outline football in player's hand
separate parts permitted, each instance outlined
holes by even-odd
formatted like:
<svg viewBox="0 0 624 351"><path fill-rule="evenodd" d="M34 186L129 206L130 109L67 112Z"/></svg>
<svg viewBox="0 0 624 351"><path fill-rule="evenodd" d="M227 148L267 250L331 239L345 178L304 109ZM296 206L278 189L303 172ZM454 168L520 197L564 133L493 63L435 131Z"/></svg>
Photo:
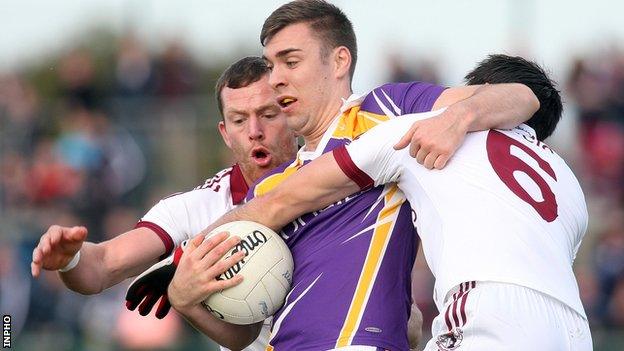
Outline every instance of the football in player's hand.
<svg viewBox="0 0 624 351"><path fill-rule="evenodd" d="M249 221L235 221L223 225L215 229L205 237L210 238L214 233L226 232L241 237L241 242L220 259L223 260L239 251L245 251L245 256L242 260L220 275L216 279L229 279L238 274L244 277L242 283L213 294L203 302L210 312L218 318L233 324L250 324L259 322L274 314L283 304L286 296L290 289L294 265L290 251L279 235L272 230L258 223Z"/></svg>

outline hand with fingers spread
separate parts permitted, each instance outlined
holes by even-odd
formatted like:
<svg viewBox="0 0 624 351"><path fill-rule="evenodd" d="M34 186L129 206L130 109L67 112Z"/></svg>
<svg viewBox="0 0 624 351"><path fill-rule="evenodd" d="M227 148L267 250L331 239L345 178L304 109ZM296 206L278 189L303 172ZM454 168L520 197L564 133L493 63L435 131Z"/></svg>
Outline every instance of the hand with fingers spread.
<svg viewBox="0 0 624 351"><path fill-rule="evenodd" d="M189 244L181 258L172 281L168 289L168 297L173 307L179 311L198 305L213 293L240 284L244 278L240 275L235 275L230 279L222 280L216 278L222 273L240 261L245 257L245 251L241 250L223 260L222 257L240 243L240 238L236 236L228 237L227 233L219 233L209 240L203 242L194 240Z"/></svg>
<svg viewBox="0 0 624 351"><path fill-rule="evenodd" d="M58 270L67 266L81 248L88 232L86 228L81 226L69 227L63 227L56 225L52 225L41 238L39 244L34 249L32 254L31 273L33 277L38 277L42 269L47 270Z"/></svg>
<svg viewBox="0 0 624 351"><path fill-rule="evenodd" d="M138 307L139 313L144 316L148 314L160 299L155 315L160 319L165 317L169 311L171 306L167 291L169 285L173 278L180 263L184 261L183 271L187 273L189 261L194 264L196 256L200 256L200 262L205 255L210 257L202 263L209 263L209 268L222 257L225 252L235 246L241 240L237 237L226 240L228 235L223 232L204 240L204 236L198 236L185 242L173 252L171 256L149 268L135 279L128 288L126 295L126 305L129 310L133 310ZM237 284L241 281L241 277L221 282L211 285L218 287L217 291ZM212 271L217 271L216 276L240 260L241 256L236 255L236 259L225 260L229 266L224 266L220 272L221 263L217 264ZM192 265L197 275L203 273L196 265ZM178 299L178 294L173 297ZM196 252L193 256L191 252ZM184 285L184 289L189 288ZM194 258L189 259L190 255Z"/></svg>
<svg viewBox="0 0 624 351"><path fill-rule="evenodd" d="M462 114L449 107L443 112L436 116L415 122L407 133L402 137L398 143L394 145L394 149L399 150L404 148L410 145L410 155L416 158L417 162L421 164L428 169L442 169L463 141L465 136L468 131L468 127L466 123L462 123Z"/></svg>

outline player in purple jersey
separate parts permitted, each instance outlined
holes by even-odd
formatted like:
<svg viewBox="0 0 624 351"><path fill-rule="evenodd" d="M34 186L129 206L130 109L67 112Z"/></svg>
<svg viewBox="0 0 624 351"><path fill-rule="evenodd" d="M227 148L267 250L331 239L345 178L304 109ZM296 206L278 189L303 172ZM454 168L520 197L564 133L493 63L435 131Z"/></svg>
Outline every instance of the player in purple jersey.
<svg viewBox="0 0 624 351"><path fill-rule="evenodd" d="M363 98L351 93L351 84L357 53L355 38L350 22L339 9L322 1L296 1L280 7L265 21L261 35L265 58L271 68L270 82L278 93L278 101L286 114L289 125L305 139L305 145L294 162L285 169L266 176L255 185L253 195L261 194L292 173L289 169L297 168L337 146L354 139L384 119L408 113L427 111L450 105L448 112L437 120L418 123L413 127L417 139L411 139L414 156L429 167L443 166L450 153L456 148L467 130L486 126L473 124L492 122L488 127L519 118L511 126L529 118L538 106L536 99L527 87L522 85L444 88L425 83L392 84L378 88ZM309 215L284 228L283 234L293 253L296 268L292 292L283 308L276 314L270 344L276 349L326 349L362 345L392 349L408 349L406 330L410 300L410 275L416 244L411 225L411 212L402 194L391 186L375 188L341 202L318 214ZM444 142L445 151L437 151L428 144ZM502 93L492 105L492 94ZM317 305L327 306L327 312L319 311ZM494 123L485 117L501 119ZM506 99L511 104L497 105ZM506 110L513 105L516 111Z"/></svg>
<svg viewBox="0 0 624 351"><path fill-rule="evenodd" d="M293 157L297 147L293 133L288 129L273 92L268 85L267 67L259 57L247 57L235 63L223 73L216 88L218 105L223 117L218 127L237 164L221 172L207 182L205 192L201 193L204 205L218 209L211 216L221 215L242 201L250 184L268 170ZM33 277L39 277L42 270L54 271L60 270L60 277L69 289L85 294L95 294L143 271L173 249L174 241L166 231L154 223L140 222L137 227L110 240L98 244L86 241L87 228L78 226L73 227L51 226L41 238L33 253L31 268ZM177 301L174 289L171 301L175 307L207 335L220 344L236 349L244 347L255 339L258 329L250 331L212 318L194 318L196 311L186 308L184 301ZM218 250L226 250L234 246L237 238L226 239L223 235L197 246L197 252L219 257ZM235 284L236 280L217 282L213 280L202 287L209 291L216 291ZM183 264L188 265L194 261L188 254ZM166 204L174 198L183 197L186 193L162 201ZM175 216L175 210L165 214ZM264 349L266 343L257 349ZM179 218L183 223L187 218ZM233 258L228 264L235 263ZM209 250L216 246L217 250Z"/></svg>

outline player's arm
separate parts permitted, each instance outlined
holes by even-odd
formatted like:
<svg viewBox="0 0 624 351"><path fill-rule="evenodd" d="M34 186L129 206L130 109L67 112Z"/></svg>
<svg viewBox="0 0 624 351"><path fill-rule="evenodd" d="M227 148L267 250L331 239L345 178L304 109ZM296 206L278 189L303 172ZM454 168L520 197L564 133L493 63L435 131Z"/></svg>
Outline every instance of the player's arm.
<svg viewBox="0 0 624 351"><path fill-rule="evenodd" d="M415 122L409 130L394 147L400 149L410 145L410 153L420 163L429 169L441 169L459 146L467 132L485 130L493 128L512 128L528 120L539 108L539 101L533 92L525 85L517 83L496 84L455 87L444 90L435 101L431 110L446 108L445 112L438 116L430 119Z"/></svg>
<svg viewBox="0 0 624 351"><path fill-rule="evenodd" d="M446 107L451 110L457 109L464 117L460 120L466 127L468 131L477 131L495 128L507 129L513 128L529 119L539 108L540 104L538 99L529 87L520 83L505 83L501 84L472 85L447 88L435 101L432 110L436 110Z"/></svg>
<svg viewBox="0 0 624 351"><path fill-rule="evenodd" d="M32 255L31 270L33 276L38 277L42 269L47 270L57 270L67 266L79 251L80 257L76 266L70 270L59 274L66 286L70 289L83 294L96 294L107 288L116 284L127 278L138 274L156 262L159 256L165 253L165 246L158 236L148 228L136 228L107 241L97 244L85 241L87 234L87 229L83 227L63 227L53 224L41 238Z"/></svg>
<svg viewBox="0 0 624 351"><path fill-rule="evenodd" d="M332 153L326 153L298 171L268 193L253 199L245 204L231 211L220 218L214 223L201 232L205 235L220 225L237 220L248 220L257 222L277 231L302 214L321 209L358 191L361 187L343 172Z"/></svg>
<svg viewBox="0 0 624 351"><path fill-rule="evenodd" d="M273 190L258 199L255 204L250 203L245 216L252 214L256 217L263 217L269 222L271 228L276 230L281 228L303 214L319 210L360 190L373 185L369 177L358 179L360 184L348 177L339 164L334 153L326 153L301 169Z"/></svg>

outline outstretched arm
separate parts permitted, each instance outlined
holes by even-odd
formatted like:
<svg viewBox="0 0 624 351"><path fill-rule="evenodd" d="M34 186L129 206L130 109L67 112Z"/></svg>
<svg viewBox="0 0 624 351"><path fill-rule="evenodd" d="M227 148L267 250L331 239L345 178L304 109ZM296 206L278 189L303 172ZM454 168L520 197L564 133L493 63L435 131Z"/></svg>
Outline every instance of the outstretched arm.
<svg viewBox="0 0 624 351"><path fill-rule="evenodd" d="M116 284L127 278L138 274L156 262L159 256L165 252L165 248L161 240L150 230L146 228L133 229L110 240L97 244L85 241L88 230L84 227L62 227L54 224L42 236L38 245L33 251L31 266L32 276L38 277L42 269L54 271L65 267L80 250L80 258L76 267L64 273L59 272L60 277L69 289L84 294L96 294L111 286Z"/></svg>
<svg viewBox="0 0 624 351"><path fill-rule="evenodd" d="M54 225L42 236L39 244L33 251L33 259L31 266L33 276L38 277L42 270L57 270L65 267L79 250L81 256L77 266L66 272L59 272L60 277L69 289L84 294L95 294L129 277L137 275L156 262L165 251L164 243L148 228L136 228L107 241L97 244L86 242L87 229L83 227L63 227ZM204 238L197 238L188 255L182 254L180 273L192 272L195 279L206 278L209 284L205 284L200 288L209 289L207 293L196 286L184 286L184 293L198 292L209 294L236 284L240 282L240 278L222 281L214 281L214 275L221 272L240 259L240 255L219 263L215 262L237 242L231 239L226 241L225 235L220 235L199 245ZM226 323L217 319L198 303L191 307L176 299L178 291L170 291L172 304L192 325L218 343L231 349L242 349L255 340L263 324L241 326ZM207 266L186 268L199 261ZM194 260L190 259L190 252L195 252ZM201 261L204 256L210 256L210 259ZM198 245L201 250L192 250ZM212 272L213 276L203 277Z"/></svg>

